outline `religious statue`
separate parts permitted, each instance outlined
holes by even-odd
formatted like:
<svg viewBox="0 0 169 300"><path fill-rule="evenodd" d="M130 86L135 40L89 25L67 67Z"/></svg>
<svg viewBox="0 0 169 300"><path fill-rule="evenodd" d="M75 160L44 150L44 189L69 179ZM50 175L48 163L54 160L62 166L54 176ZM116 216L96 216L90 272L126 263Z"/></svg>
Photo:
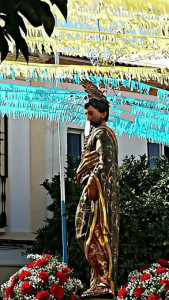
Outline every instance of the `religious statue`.
<svg viewBox="0 0 169 300"><path fill-rule="evenodd" d="M77 170L77 183L81 191L81 197L77 208L75 221L76 231L76 236L85 255L87 260L91 267L90 289L84 292L82 296L98 296L108 295L114 297L116 290L116 280L118 253L119 233L119 193L118 170L118 150L117 141L114 132L106 125L109 115L109 104L106 97L96 86L86 79L81 82L89 96L89 102L85 104L86 119L90 121L91 129L88 140L86 139L85 151Z"/></svg>

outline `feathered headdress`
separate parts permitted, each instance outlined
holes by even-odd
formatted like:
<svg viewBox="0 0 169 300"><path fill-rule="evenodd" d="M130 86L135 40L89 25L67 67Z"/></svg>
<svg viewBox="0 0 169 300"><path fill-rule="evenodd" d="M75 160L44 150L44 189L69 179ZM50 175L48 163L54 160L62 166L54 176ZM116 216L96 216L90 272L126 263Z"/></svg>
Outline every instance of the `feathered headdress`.
<svg viewBox="0 0 169 300"><path fill-rule="evenodd" d="M100 100L104 102L108 105L109 105L109 103L106 97L102 92L95 84L90 81L86 79L82 79L81 83L84 88L84 90L88 93L89 101L92 99L96 99L96 100L100 101Z"/></svg>

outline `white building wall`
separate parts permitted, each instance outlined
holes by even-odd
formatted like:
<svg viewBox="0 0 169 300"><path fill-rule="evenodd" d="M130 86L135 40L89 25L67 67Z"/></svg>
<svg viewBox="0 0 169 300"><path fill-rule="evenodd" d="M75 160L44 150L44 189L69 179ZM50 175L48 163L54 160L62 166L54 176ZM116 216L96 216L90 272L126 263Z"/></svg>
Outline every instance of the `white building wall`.
<svg viewBox="0 0 169 300"><path fill-rule="evenodd" d="M118 158L119 162L119 165L121 165L125 156L129 156L133 155L138 159L140 155L146 154L147 156L147 140L139 139L136 137L129 138L126 134L121 135L123 136L117 136L118 146L118 150L119 154Z"/></svg>
<svg viewBox="0 0 169 300"><path fill-rule="evenodd" d="M13 120L11 117L9 120L10 142L9 140L9 170L10 192L10 216L9 223L11 232L30 232L30 153L29 124L29 120Z"/></svg>

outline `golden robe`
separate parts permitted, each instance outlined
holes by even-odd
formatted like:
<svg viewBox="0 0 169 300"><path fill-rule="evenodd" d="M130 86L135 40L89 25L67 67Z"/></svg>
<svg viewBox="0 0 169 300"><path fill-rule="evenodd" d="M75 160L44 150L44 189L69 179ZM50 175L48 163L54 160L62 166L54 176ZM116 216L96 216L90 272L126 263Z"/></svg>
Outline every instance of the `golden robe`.
<svg viewBox="0 0 169 300"><path fill-rule="evenodd" d="M76 228L76 237L80 244L91 267L91 274L90 291L97 294L105 287L114 294L116 289L116 278L118 254L119 230L119 193L118 170L118 152L117 141L114 133L108 126L103 125L94 129L91 134L88 141L86 150L84 155L77 170L77 182L82 191L76 214L75 222ZM98 199L96 200L88 199L85 192L88 181L91 175L94 177L97 185L98 193Z"/></svg>

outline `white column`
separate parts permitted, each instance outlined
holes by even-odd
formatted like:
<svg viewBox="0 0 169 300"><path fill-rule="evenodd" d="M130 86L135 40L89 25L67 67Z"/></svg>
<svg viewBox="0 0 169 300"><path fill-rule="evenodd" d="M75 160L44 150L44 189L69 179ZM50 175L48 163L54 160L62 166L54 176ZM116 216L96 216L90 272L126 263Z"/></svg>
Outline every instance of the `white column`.
<svg viewBox="0 0 169 300"><path fill-rule="evenodd" d="M14 120L11 118L9 118L9 163L10 197L10 218L9 223L10 227L10 231L17 232L30 232L30 137L29 132L30 134L29 120Z"/></svg>
<svg viewBox="0 0 169 300"><path fill-rule="evenodd" d="M54 122L46 121L46 125L45 142L45 175L46 179L51 179L53 176L58 174L59 172L59 152L58 139L58 135L57 122ZM48 193L47 192L46 199L46 207L52 203L53 201ZM50 212L48 211L46 211L46 217L50 217L52 216Z"/></svg>

